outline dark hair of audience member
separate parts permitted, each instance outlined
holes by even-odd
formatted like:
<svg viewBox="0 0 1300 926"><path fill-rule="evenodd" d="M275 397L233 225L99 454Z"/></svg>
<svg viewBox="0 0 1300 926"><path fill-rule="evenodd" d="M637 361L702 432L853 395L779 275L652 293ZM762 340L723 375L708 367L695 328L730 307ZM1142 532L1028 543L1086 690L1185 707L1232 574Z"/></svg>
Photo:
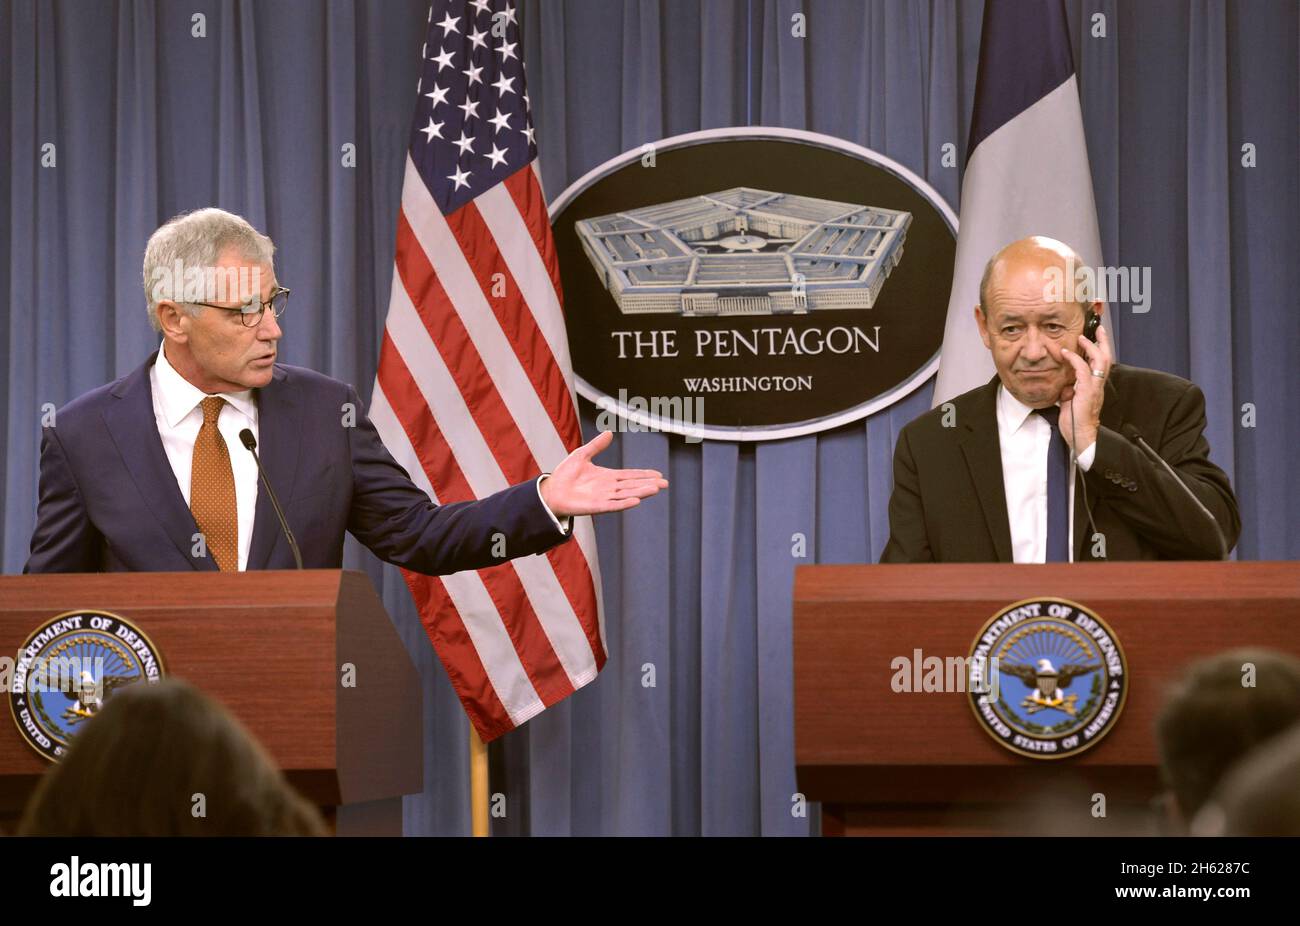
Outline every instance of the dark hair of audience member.
<svg viewBox="0 0 1300 926"><path fill-rule="evenodd" d="M1219 836L1300 836L1300 723L1288 731L1273 738L1254 751L1226 774L1215 794L1197 815L1191 826L1192 835Z"/></svg>
<svg viewBox="0 0 1300 926"><path fill-rule="evenodd" d="M1168 693L1155 723L1162 778L1176 800L1178 813L1182 821L1190 821L1208 800L1227 770L1258 746L1300 721L1300 659L1282 652L1258 648L1244 648L1218 654L1190 665Z"/></svg>
<svg viewBox="0 0 1300 926"><path fill-rule="evenodd" d="M115 692L73 740L66 756L45 775L31 797L17 831L18 835L67 836L192 836L327 835L327 830L317 809L294 791L265 750L224 707L182 680L168 679L155 684L137 683Z"/></svg>

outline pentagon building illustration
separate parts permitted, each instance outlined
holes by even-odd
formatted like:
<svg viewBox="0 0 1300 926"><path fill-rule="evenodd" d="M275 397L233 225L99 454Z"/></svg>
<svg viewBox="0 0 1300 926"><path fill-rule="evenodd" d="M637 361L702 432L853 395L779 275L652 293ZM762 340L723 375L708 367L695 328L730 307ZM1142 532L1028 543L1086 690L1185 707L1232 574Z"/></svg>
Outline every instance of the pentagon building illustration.
<svg viewBox="0 0 1300 926"><path fill-rule="evenodd" d="M912 213L739 187L579 221L575 227L590 262L624 314L675 313L691 316L787 314L829 309L869 309L874 305L887 277L900 260Z"/></svg>

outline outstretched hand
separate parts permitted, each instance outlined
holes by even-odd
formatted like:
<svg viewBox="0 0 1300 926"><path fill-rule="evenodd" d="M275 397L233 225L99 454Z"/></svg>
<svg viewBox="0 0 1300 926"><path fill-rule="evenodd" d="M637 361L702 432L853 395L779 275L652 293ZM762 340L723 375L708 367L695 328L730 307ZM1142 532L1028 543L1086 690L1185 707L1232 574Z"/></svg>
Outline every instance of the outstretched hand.
<svg viewBox="0 0 1300 926"><path fill-rule="evenodd" d="M541 484L542 499L557 517L594 514L624 510L637 505L641 499L651 496L668 487L668 482L657 470L641 469L610 469L593 464L592 458L610 445L613 439L612 432L605 431L569 454Z"/></svg>

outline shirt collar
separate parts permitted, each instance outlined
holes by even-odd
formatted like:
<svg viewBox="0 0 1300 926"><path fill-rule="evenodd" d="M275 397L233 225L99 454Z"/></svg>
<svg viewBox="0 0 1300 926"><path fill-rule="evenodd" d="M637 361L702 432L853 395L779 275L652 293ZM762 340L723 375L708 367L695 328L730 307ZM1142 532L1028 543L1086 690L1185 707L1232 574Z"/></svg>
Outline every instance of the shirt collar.
<svg viewBox="0 0 1300 926"><path fill-rule="evenodd" d="M155 366L162 409L168 426L173 428L196 408L207 395L181 376L167 360L164 349L160 345ZM218 394L255 425L257 421L257 411L251 388L237 392Z"/></svg>
<svg viewBox="0 0 1300 926"><path fill-rule="evenodd" d="M1015 398L1003 384L999 383L997 398L997 414L1000 432L1004 436L1009 436L1016 433L1035 410Z"/></svg>

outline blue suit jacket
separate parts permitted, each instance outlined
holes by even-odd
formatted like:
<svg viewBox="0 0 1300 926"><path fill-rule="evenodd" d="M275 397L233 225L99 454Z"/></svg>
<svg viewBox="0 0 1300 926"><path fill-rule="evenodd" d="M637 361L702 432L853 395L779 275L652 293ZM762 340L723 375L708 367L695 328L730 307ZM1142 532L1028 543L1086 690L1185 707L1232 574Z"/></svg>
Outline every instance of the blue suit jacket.
<svg viewBox="0 0 1300 926"><path fill-rule="evenodd" d="M509 558L538 553L566 539L543 506L533 481L522 483L475 502L435 505L388 453L351 386L304 368L275 364L272 382L258 391L260 441L258 451L267 476L279 496L306 568L340 568L345 530L389 563L427 574L443 574L498 565L503 560L493 555L493 535L503 533ZM79 397L57 412L54 427L45 428L41 446L39 504L26 572L162 571L217 570L212 557L190 555L198 528L177 483L155 424L149 372L156 353L133 373ZM294 569L293 558L265 489L260 483L247 569ZM355 427L342 426L344 402L357 410ZM248 452L232 446L230 454Z"/></svg>

